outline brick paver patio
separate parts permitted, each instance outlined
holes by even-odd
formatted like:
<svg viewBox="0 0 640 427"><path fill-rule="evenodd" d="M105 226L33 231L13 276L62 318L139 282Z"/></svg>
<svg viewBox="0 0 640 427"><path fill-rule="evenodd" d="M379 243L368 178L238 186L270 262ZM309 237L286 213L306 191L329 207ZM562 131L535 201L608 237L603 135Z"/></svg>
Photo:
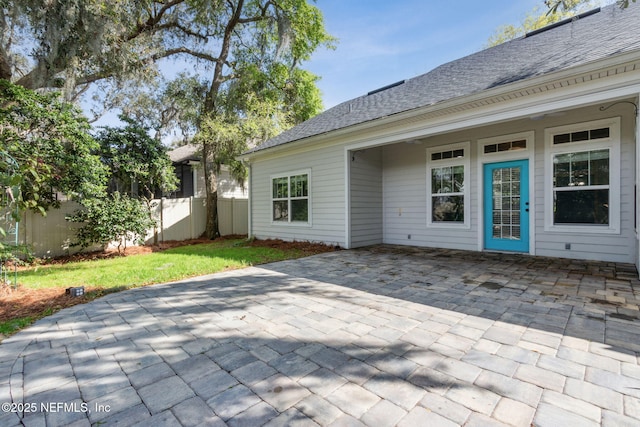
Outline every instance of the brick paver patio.
<svg viewBox="0 0 640 427"><path fill-rule="evenodd" d="M291 425L450 426L576 426L636 426L640 424L640 284L633 266L608 263L593 263L512 255L381 246L360 250L342 251L123 292L62 311L5 340L0 346L0 402L7 403L0 414L0 426L45 425L55 426L134 425L287 426Z"/></svg>

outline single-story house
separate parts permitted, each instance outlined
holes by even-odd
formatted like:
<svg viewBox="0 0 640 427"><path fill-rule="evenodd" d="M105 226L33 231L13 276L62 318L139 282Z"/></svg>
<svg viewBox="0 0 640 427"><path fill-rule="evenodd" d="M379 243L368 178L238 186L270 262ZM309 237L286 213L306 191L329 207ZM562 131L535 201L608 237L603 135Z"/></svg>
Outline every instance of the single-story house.
<svg viewBox="0 0 640 427"><path fill-rule="evenodd" d="M171 198L183 198L188 197L205 198L206 194L203 170L201 163L201 155L199 147L193 144L187 144L169 151L168 154L171 160L178 179L177 189L168 195ZM242 185L232 177L227 166L223 165L218 176L218 196L221 198L227 198L246 199L248 196L246 185Z"/></svg>
<svg viewBox="0 0 640 427"><path fill-rule="evenodd" d="M638 182L640 163L638 109L640 86L640 4L631 4L627 10L614 5L588 12L443 65L423 75L398 82L336 106L243 154L249 166L249 234L256 237L319 241L351 248L381 243L482 251L510 251L544 256L638 263Z"/></svg>

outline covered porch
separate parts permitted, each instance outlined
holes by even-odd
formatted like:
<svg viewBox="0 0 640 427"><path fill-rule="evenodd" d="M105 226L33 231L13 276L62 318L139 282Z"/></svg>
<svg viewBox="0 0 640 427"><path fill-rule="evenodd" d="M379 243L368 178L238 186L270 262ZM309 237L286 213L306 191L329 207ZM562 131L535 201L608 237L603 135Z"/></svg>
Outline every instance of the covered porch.
<svg viewBox="0 0 640 427"><path fill-rule="evenodd" d="M345 150L347 223L346 240L350 249L379 243L478 251L494 251L577 259L632 263L638 265L637 202L638 154L637 95L618 97L611 93L582 104L575 99L561 108L554 102L512 110L470 118L466 112L441 124L438 119L426 124L391 128L386 130L387 137L371 139L347 146Z"/></svg>

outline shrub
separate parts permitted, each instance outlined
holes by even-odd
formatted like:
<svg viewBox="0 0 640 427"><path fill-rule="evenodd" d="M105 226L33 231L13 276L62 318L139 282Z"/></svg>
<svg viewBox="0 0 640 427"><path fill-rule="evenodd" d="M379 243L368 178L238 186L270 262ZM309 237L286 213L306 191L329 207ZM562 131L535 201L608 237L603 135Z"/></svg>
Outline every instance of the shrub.
<svg viewBox="0 0 640 427"><path fill-rule="evenodd" d="M151 218L147 209L140 201L116 192L109 197L97 199L90 199L83 202L84 208L67 217L68 221L83 223L76 233L77 241L73 246L89 247L94 244L98 244L105 248L111 242L118 241L118 253L122 247L126 248L127 240L140 244L144 243L144 238L148 230L155 226L155 221Z"/></svg>

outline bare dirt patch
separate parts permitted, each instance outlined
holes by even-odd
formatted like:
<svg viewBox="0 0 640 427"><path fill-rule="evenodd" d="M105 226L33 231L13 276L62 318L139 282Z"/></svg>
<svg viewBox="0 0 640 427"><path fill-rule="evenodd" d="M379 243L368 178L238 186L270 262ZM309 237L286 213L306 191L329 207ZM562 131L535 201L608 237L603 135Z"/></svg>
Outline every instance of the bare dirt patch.
<svg viewBox="0 0 640 427"><path fill-rule="evenodd" d="M85 296L73 297L66 294L63 288L30 289L21 286L16 289L0 284L0 322L4 322L14 319L29 317L36 319L70 306L87 302L114 290L108 290L97 288L85 288ZM164 242L158 245L129 247L122 253L112 250L101 252L82 253L53 259L39 261L40 265L49 264L62 264L70 262L85 261L157 252L176 247L212 242L211 240L202 238L193 240ZM268 239L249 241L250 246L273 248L287 250L298 250L305 256L337 250L338 248L316 243L302 242L285 242L281 240ZM243 238L247 236L224 236L224 240Z"/></svg>

